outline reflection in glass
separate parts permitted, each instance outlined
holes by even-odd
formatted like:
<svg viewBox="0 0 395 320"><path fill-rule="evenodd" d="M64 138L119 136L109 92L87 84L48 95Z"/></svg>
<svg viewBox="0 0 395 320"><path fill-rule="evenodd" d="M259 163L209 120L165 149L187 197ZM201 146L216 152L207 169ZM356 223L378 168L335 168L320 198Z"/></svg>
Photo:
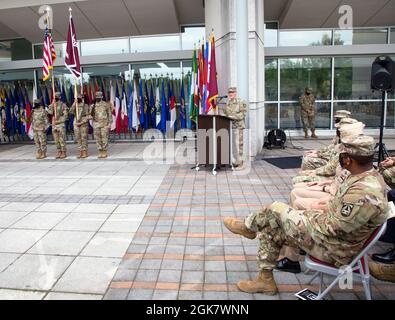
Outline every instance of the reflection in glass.
<svg viewBox="0 0 395 320"><path fill-rule="evenodd" d="M278 45L278 23L276 22L269 22L265 24L264 39L265 47L277 47Z"/></svg>
<svg viewBox="0 0 395 320"><path fill-rule="evenodd" d="M395 44L395 28L391 28L390 38L390 42L391 44Z"/></svg>
<svg viewBox="0 0 395 320"><path fill-rule="evenodd" d="M266 59L265 62L265 89L266 101L277 101L278 99L278 60L276 59Z"/></svg>
<svg viewBox="0 0 395 320"><path fill-rule="evenodd" d="M13 89L15 85L16 86L22 86L23 88L26 87L28 91L30 101L32 104L33 91L34 75L34 71L32 70L26 70L24 71L2 72L0 72L0 88Z"/></svg>
<svg viewBox="0 0 395 320"><path fill-rule="evenodd" d="M266 130L277 129L278 127L278 104L265 104L265 126Z"/></svg>
<svg viewBox="0 0 395 320"><path fill-rule="evenodd" d="M25 39L21 38L22 39L17 39L6 41L0 41L0 62L10 61L27 60L32 59L32 46L31 42Z"/></svg>
<svg viewBox="0 0 395 320"><path fill-rule="evenodd" d="M280 59L281 69L280 73L281 81L281 101L299 101L299 97L303 94L305 87L311 87L315 96L316 96L317 100L330 100L331 94L331 58L289 58L287 59Z"/></svg>
<svg viewBox="0 0 395 320"><path fill-rule="evenodd" d="M387 106L387 115L386 124L386 128L395 128L395 101L388 101Z"/></svg>
<svg viewBox="0 0 395 320"><path fill-rule="evenodd" d="M181 34L182 40L182 49L185 50L193 50L197 43L202 40L205 36L205 27L184 27Z"/></svg>
<svg viewBox="0 0 395 320"><path fill-rule="evenodd" d="M350 45L371 44L387 44L387 39L388 33L387 29L355 29L351 30L336 30L334 36L334 45Z"/></svg>
<svg viewBox="0 0 395 320"><path fill-rule="evenodd" d="M373 102L343 102L334 104L334 112L341 110L347 110L352 113L352 117L364 123L367 128L376 128L380 126L382 105L380 101Z"/></svg>
<svg viewBox="0 0 395 320"><path fill-rule="evenodd" d="M1 41L0 44L0 62L12 61L11 60L11 41Z"/></svg>
<svg viewBox="0 0 395 320"><path fill-rule="evenodd" d="M283 47L284 46L311 46L332 45L332 30L293 30L291 31L280 31L279 40L279 45Z"/></svg>
<svg viewBox="0 0 395 320"><path fill-rule="evenodd" d="M137 64L132 64L132 74L140 74L142 78L163 77L171 77L179 79L181 78L182 72L180 65L180 62L159 62L155 63Z"/></svg>
<svg viewBox="0 0 395 320"><path fill-rule="evenodd" d="M131 49L132 53L145 52L171 51L180 50L180 35L173 35L169 36L163 36L141 37L131 38Z"/></svg>
<svg viewBox="0 0 395 320"><path fill-rule="evenodd" d="M371 74L372 64L375 58L376 57L343 57L339 58L335 57L335 74L334 76L335 80L334 89L335 95L334 100L347 100L349 99L354 100L378 98L381 96L377 92L372 94L371 85Z"/></svg>
<svg viewBox="0 0 395 320"><path fill-rule="evenodd" d="M124 39L112 39L104 40L82 41L81 44L81 55L86 56L98 55L113 54L122 54L129 53L129 46L128 39L126 38Z"/></svg>

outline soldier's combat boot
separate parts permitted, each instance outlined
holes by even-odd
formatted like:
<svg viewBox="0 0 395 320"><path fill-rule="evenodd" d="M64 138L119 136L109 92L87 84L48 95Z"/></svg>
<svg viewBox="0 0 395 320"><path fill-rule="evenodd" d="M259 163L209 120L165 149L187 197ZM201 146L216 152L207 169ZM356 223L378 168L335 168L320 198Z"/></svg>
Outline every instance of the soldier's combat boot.
<svg viewBox="0 0 395 320"><path fill-rule="evenodd" d="M273 276L273 272L268 270L261 271L256 279L252 281L240 281L237 285L240 290L247 293L262 293L268 295L275 295L279 292L275 281Z"/></svg>
<svg viewBox="0 0 395 320"><path fill-rule="evenodd" d="M369 268L372 275L373 276L377 279L382 281L386 281L395 283L395 264L383 264L372 261L370 262L369 263Z"/></svg>
<svg viewBox="0 0 395 320"><path fill-rule="evenodd" d="M84 159L88 158L88 152L86 150L82 151L82 153L81 158Z"/></svg>
<svg viewBox="0 0 395 320"><path fill-rule="evenodd" d="M36 155L36 159L39 160L40 160L42 156L42 153L39 149L39 151L37 151Z"/></svg>
<svg viewBox="0 0 395 320"><path fill-rule="evenodd" d="M315 130L310 130L312 131L312 135L310 136L314 139L317 139L318 138L315 133Z"/></svg>
<svg viewBox="0 0 395 320"><path fill-rule="evenodd" d="M256 232L250 231L252 230L247 229L243 220L239 220L234 218L225 218L224 220L224 224L228 230L235 234L241 235L244 237L252 240L256 238L257 235Z"/></svg>
<svg viewBox="0 0 395 320"><path fill-rule="evenodd" d="M56 159L60 159L62 152L58 150L57 152Z"/></svg>
<svg viewBox="0 0 395 320"><path fill-rule="evenodd" d="M98 157L99 159L103 159L103 151L100 150L99 153Z"/></svg>
<svg viewBox="0 0 395 320"><path fill-rule="evenodd" d="M43 151L42 154L42 159L46 159L47 157L46 151Z"/></svg>
<svg viewBox="0 0 395 320"><path fill-rule="evenodd" d="M81 150L80 149L79 156L77 156L77 159L81 159L83 154L83 151Z"/></svg>
<svg viewBox="0 0 395 320"><path fill-rule="evenodd" d="M65 151L61 151L61 154L59 159L66 159L67 157L66 152Z"/></svg>
<svg viewBox="0 0 395 320"><path fill-rule="evenodd" d="M307 128L305 131L304 129L305 135L305 139L308 139L309 137Z"/></svg>
<svg viewBox="0 0 395 320"><path fill-rule="evenodd" d="M101 158L105 159L108 158L108 152L107 151L103 151L103 157Z"/></svg>

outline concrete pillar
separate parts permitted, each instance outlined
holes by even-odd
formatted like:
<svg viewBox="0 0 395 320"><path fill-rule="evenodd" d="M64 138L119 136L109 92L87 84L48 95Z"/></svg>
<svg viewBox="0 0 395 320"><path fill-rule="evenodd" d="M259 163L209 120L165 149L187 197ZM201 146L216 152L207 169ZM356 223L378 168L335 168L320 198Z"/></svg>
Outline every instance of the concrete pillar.
<svg viewBox="0 0 395 320"><path fill-rule="evenodd" d="M249 105L249 110L247 118L247 127L250 131L251 142L249 140L250 150L247 150L247 143L245 152L253 158L262 150L265 130L264 123L264 100L265 94L264 71L264 44L263 40L264 32L264 0L206 0L205 5L205 13L206 29L208 36L214 28L216 39L216 47L219 87L220 95L226 95L228 87L233 86L239 87L239 96L247 101ZM248 54L246 58L240 46L241 53L238 52L237 45L239 40L246 41L245 37L238 38L238 24L245 23L242 18L238 19L240 13L237 6L248 5L248 45L243 45L245 50L248 46ZM237 68L248 69L245 74ZM243 32L245 35L245 24Z"/></svg>

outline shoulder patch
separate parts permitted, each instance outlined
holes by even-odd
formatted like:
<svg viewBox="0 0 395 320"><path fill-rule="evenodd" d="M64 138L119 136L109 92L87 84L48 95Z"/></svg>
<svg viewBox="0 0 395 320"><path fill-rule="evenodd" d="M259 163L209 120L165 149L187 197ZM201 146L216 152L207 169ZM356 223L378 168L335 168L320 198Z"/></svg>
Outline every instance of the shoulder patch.
<svg viewBox="0 0 395 320"><path fill-rule="evenodd" d="M351 214L354 207L354 205L352 204L345 204L342 208L341 213L343 217L349 217Z"/></svg>

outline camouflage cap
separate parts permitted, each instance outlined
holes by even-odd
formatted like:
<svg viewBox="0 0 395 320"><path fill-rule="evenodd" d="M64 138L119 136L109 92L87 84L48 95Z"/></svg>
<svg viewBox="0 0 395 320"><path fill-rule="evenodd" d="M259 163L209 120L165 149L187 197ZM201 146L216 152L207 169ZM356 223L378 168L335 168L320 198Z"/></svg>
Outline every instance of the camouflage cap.
<svg viewBox="0 0 395 320"><path fill-rule="evenodd" d="M97 98L103 98L103 93L99 91L98 92L97 91L95 95L96 97Z"/></svg>
<svg viewBox="0 0 395 320"><path fill-rule="evenodd" d="M339 145L338 151L342 154L346 153L350 155L361 156L370 156L374 155L375 151L375 141L372 137L368 136L361 134L363 135L356 135L348 137L342 140L342 144Z"/></svg>
<svg viewBox="0 0 395 320"><path fill-rule="evenodd" d="M347 117L349 118L343 118L339 123L335 124L335 127L338 129L342 127L344 125L354 124L359 122L358 120L351 118Z"/></svg>
<svg viewBox="0 0 395 320"><path fill-rule="evenodd" d="M83 98L81 94L78 94L77 97L77 99L82 99Z"/></svg>
<svg viewBox="0 0 395 320"><path fill-rule="evenodd" d="M61 93L60 92L56 92L55 94L55 98L60 98L61 97Z"/></svg>
<svg viewBox="0 0 395 320"><path fill-rule="evenodd" d="M312 92L313 91L311 87L306 87L305 90L307 92Z"/></svg>
<svg viewBox="0 0 395 320"><path fill-rule="evenodd" d="M342 142L344 140L342 139L352 136L359 135L363 134L363 131L366 125L361 122L355 122L357 123L347 124L343 124L339 129Z"/></svg>
<svg viewBox="0 0 395 320"><path fill-rule="evenodd" d="M335 119L343 119L351 117L351 112L350 112L346 110L340 110L338 111L337 111L335 115Z"/></svg>
<svg viewBox="0 0 395 320"><path fill-rule="evenodd" d="M228 93L232 93L237 92L237 88L235 87L231 87L228 89Z"/></svg>
<svg viewBox="0 0 395 320"><path fill-rule="evenodd" d="M32 102L35 104L42 104L42 100L39 98L36 99Z"/></svg>

